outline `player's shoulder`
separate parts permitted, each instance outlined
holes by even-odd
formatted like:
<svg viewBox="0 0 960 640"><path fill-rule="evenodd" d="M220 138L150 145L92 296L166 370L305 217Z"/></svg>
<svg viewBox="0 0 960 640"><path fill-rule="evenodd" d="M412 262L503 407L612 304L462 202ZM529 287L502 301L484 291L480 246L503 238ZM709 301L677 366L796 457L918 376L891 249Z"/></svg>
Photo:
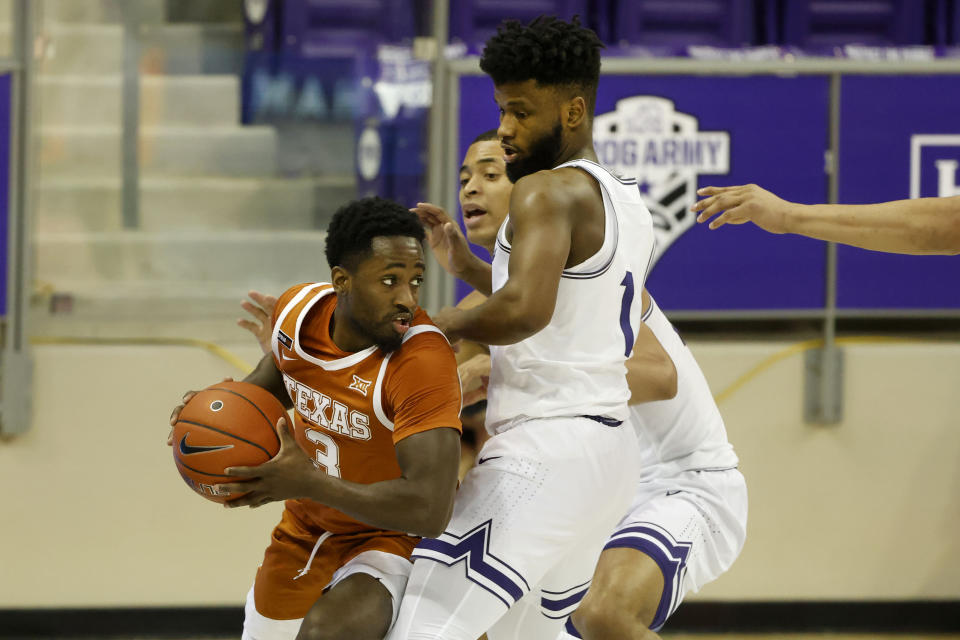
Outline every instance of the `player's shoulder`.
<svg viewBox="0 0 960 640"><path fill-rule="evenodd" d="M398 362L413 362L421 360L434 360L438 357L445 359L447 355L455 360L453 349L446 337L423 309L418 309L415 313L410 327L404 337L400 348L395 352L393 359Z"/></svg>
<svg viewBox="0 0 960 640"><path fill-rule="evenodd" d="M511 199L511 217L526 210L546 210L553 211L573 208L597 196L598 182L588 173L576 167L563 167L558 169L544 170L525 176L516 182Z"/></svg>

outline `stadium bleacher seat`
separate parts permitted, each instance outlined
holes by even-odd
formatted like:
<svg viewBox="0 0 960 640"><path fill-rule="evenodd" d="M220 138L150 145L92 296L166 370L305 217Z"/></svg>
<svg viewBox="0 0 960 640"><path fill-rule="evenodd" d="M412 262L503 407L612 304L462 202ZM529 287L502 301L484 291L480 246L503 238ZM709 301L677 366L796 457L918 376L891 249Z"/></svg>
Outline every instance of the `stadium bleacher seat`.
<svg viewBox="0 0 960 640"><path fill-rule="evenodd" d="M919 45L925 43L926 3L922 0L779 0L767 0L768 7L778 6L779 10L779 33L778 44L796 46L813 50L852 44L887 46Z"/></svg>
<svg viewBox="0 0 960 640"><path fill-rule="evenodd" d="M624 46L667 46L684 47L690 45L703 45L723 47L733 47L756 44L755 13L755 0L674 0L667 2L660 0L616 0L613 33L614 40Z"/></svg>
<svg viewBox="0 0 960 640"><path fill-rule="evenodd" d="M450 37L452 41L460 41L467 45L469 52L477 53L481 51L486 40L496 32L497 25L504 20L513 19L526 23L540 15L553 15L567 20L578 14L585 25L593 27L589 22L590 11L587 0L457 0L450 3Z"/></svg>
<svg viewBox="0 0 960 640"><path fill-rule="evenodd" d="M284 52L308 58L317 56L342 55L353 47L366 48L379 43L398 43L411 41L415 34L415 17L410 0L284 0L280 28Z"/></svg>

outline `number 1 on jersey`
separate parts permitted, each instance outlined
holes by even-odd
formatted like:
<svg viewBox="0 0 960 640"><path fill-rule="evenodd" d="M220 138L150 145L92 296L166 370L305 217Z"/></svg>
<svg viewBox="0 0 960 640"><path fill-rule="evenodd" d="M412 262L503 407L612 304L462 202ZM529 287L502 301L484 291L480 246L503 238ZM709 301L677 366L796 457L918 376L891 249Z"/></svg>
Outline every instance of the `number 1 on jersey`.
<svg viewBox="0 0 960 640"><path fill-rule="evenodd" d="M634 282L632 272L627 271L624 278L620 284L625 288L622 303L620 317L620 324L625 340L625 356L629 357L632 351L635 339L635 334L630 322L630 312L634 297Z"/></svg>

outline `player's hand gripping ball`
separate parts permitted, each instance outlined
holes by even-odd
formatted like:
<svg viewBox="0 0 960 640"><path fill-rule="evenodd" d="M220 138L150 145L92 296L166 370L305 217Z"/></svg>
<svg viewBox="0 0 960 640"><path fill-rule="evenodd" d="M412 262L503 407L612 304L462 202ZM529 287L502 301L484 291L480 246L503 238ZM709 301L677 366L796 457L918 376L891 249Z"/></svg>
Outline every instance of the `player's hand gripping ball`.
<svg viewBox="0 0 960 640"><path fill-rule="evenodd" d="M238 466L256 466L273 458L279 452L280 440L274 428L280 418L287 415L283 406L271 393L258 386L243 382L227 381L212 385L194 395L181 410L173 431L173 454L178 471L188 486L205 498L220 503L243 494L225 494L219 490L217 484L237 482L237 478L225 475L224 468Z"/></svg>

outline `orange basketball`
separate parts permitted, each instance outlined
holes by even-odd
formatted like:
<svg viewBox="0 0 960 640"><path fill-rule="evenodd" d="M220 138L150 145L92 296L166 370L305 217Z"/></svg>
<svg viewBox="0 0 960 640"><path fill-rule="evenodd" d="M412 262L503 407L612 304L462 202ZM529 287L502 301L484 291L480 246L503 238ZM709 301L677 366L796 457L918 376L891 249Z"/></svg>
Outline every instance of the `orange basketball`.
<svg viewBox="0 0 960 640"><path fill-rule="evenodd" d="M229 381L215 384L197 393L183 408L173 431L173 454L176 465L183 479L195 492L212 501L222 503L231 496L222 494L216 485L238 480L224 474L224 469L233 466L254 466L270 460L280 449L280 440L274 428L280 418L286 416L286 411L277 398L263 388L250 383Z"/></svg>

